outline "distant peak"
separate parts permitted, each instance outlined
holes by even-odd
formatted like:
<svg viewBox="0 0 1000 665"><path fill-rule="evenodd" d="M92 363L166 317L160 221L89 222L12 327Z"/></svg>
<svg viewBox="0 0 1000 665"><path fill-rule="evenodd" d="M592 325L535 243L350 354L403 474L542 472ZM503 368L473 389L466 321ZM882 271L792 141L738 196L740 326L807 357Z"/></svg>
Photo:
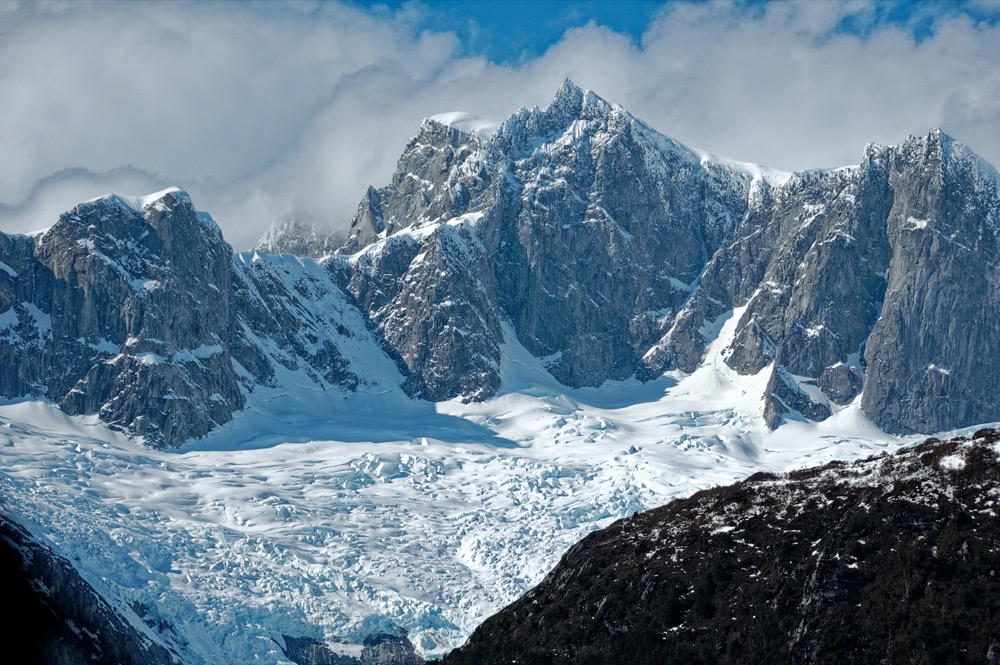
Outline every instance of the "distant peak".
<svg viewBox="0 0 1000 665"><path fill-rule="evenodd" d="M582 97L584 91L569 78L565 78L556 93L556 99L563 97L568 97L577 98Z"/></svg>
<svg viewBox="0 0 1000 665"><path fill-rule="evenodd" d="M930 129L929 136L935 137L943 142L953 143L956 142L954 138L945 132L939 127Z"/></svg>
<svg viewBox="0 0 1000 665"><path fill-rule="evenodd" d="M926 135L909 135L903 144L909 144L916 143L930 145L940 144L946 146L950 146L959 143L958 141L938 127L929 130Z"/></svg>

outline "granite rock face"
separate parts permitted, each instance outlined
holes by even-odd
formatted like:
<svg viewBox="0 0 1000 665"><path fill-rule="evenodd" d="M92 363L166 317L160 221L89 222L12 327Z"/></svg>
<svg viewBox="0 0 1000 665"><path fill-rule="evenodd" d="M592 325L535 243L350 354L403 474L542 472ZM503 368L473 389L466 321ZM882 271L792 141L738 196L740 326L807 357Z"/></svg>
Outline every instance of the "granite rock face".
<svg viewBox="0 0 1000 665"><path fill-rule="evenodd" d="M390 185L380 190L370 189L361 203L342 254L354 254L345 260L342 283L380 334L389 353L396 358L406 376L405 389L415 397L437 400L459 397L470 401L493 396L499 387L500 348L503 338L495 284L492 276L491 207L496 200L495 158L477 137L428 119L403 153Z"/></svg>
<svg viewBox="0 0 1000 665"><path fill-rule="evenodd" d="M6 395L31 394L56 401L69 414L97 413L108 424L140 436L153 446L201 436L242 408L244 402L228 351L231 335L231 249L210 217L196 211L187 195L176 189L146 199L128 201L113 195L79 205L33 241L8 237L14 251L1 259L10 267L1 299L10 304L0 336L0 352Z"/></svg>
<svg viewBox="0 0 1000 665"><path fill-rule="evenodd" d="M432 399L489 397L498 389L502 323L509 322L518 341L545 363L554 376L569 386L590 386L648 371L641 357L668 328L674 314L689 297L707 261L743 217L752 176L744 170L726 168L706 160L652 130L620 108L566 82L546 109L528 109L509 118L489 140L428 120L404 153L389 186L365 194L342 253L351 255L349 289L381 331L388 346L403 360L411 394Z"/></svg>
<svg viewBox="0 0 1000 665"><path fill-rule="evenodd" d="M894 147L869 146L860 167L795 176L775 194L772 213L762 233L774 237L757 254L768 258L763 278L747 300L736 338L729 351L728 363L742 373L756 372L773 363L781 372L782 381L773 381L765 398L765 414L776 427L782 414L794 410L811 419L821 419L836 404L846 404L860 394L863 411L879 426L893 433L931 432L996 420L998 387L992 342L999 323L995 275L997 217L1000 212L997 173L969 150L938 130Z"/></svg>
<svg viewBox="0 0 1000 665"><path fill-rule="evenodd" d="M886 292L879 317L867 342L864 357L869 369L861 405L879 425L897 432L928 432L997 419L997 398L1000 393L1000 369L996 346L1000 325L1000 284L997 273L1000 196L997 172L968 149L937 130L888 151L888 181L895 201L886 223L891 251Z"/></svg>
<svg viewBox="0 0 1000 665"><path fill-rule="evenodd" d="M786 418L822 419L855 399L878 425L891 432L934 431L995 420L998 379L989 345L999 321L993 272L998 205L996 172L970 151L937 130L894 147L867 146L860 166L787 175L694 152L653 130L621 109L566 81L548 108L521 110L487 139L427 120L404 154L389 186L366 193L342 253L349 256L349 289L401 362L411 394L432 399L487 397L499 388L499 350L506 335L512 336L569 387L589 386L632 376L648 379L666 371L694 372L726 317L739 315L736 337L725 351L726 362L741 374L771 371L763 406L766 422L775 428Z"/></svg>
<svg viewBox="0 0 1000 665"><path fill-rule="evenodd" d="M244 255L235 257L212 218L196 210L187 194L175 188L146 198L102 197L75 207L46 232L34 238L0 235L0 395L30 395L51 399L69 414L98 414L106 424L139 437L150 446L167 446L203 436L244 407L247 394L260 385L275 385L276 368L304 372L319 384L353 389L359 382L339 352L340 335L356 336L342 324L357 312L344 313L349 300L314 261L270 257L268 268Z"/></svg>

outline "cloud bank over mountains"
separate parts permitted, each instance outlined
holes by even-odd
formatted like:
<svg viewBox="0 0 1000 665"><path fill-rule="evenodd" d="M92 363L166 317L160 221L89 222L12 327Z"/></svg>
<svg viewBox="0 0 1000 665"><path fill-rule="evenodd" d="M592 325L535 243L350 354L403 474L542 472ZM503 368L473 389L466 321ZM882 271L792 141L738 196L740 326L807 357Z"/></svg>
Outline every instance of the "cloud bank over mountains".
<svg viewBox="0 0 1000 665"><path fill-rule="evenodd" d="M418 3L374 10L338 3L26 3L0 8L0 145L0 232L23 232L51 225L63 209L105 192L142 193L176 183L186 188L201 208L211 211L236 249L248 248L274 219L291 216L346 228L367 185L386 183L401 149L425 116L463 110L497 123L521 106L545 105L565 77L622 105L659 130L690 146L782 169L857 163L866 142L894 143L938 125L994 163L1000 161L1000 12L990 19L987 5L917 5L904 20L887 21L877 3L779 3L758 4L669 4L656 14L639 40L592 22L566 31L540 55L501 65L477 53L469 31L426 30L421 18L432 8Z"/></svg>

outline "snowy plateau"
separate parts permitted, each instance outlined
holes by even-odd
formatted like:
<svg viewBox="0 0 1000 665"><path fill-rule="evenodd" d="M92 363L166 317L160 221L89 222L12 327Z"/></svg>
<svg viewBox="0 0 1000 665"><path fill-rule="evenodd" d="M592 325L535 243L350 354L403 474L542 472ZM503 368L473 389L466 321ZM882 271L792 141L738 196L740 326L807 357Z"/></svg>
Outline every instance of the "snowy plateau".
<svg viewBox="0 0 1000 665"><path fill-rule="evenodd" d="M100 197L64 214L53 228L32 238L0 234L0 508L63 558L138 630L188 664L290 664L288 638L305 638L356 659L372 636L405 635L420 658L437 659L463 643L481 622L535 586L575 542L614 521L761 471L779 472L896 450L940 431L969 432L995 419L1000 370L991 363L1000 328L1000 291L994 278L1000 210L996 170L938 130L895 147L868 146L861 166L790 175L689 150L568 81L547 109L523 109L494 130L465 113L449 113L427 120L405 150L391 184L365 193L345 245L330 253L331 237L286 220L257 251L233 254L213 220L177 188L144 197ZM298 247L302 256L262 250Z"/></svg>

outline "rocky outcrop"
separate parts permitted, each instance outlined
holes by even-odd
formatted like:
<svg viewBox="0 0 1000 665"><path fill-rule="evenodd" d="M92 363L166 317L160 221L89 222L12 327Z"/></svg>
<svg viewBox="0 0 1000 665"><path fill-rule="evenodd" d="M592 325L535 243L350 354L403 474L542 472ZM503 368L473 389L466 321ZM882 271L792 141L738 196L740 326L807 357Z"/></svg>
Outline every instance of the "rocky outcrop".
<svg viewBox="0 0 1000 665"><path fill-rule="evenodd" d="M773 376L763 397L765 420L775 428L788 417L820 420L857 399L873 421L891 433L930 432L995 420L1000 371L992 366L990 345L1000 321L993 271L999 203L995 170L938 130L893 147L868 146L860 166L785 175L697 153L659 134L621 109L566 81L548 108L523 110L505 121L488 141L429 121L407 148L389 187L367 192L342 253L352 253L350 289L407 371L409 393L422 397L479 399L493 394L499 384L499 321L509 321L518 341L567 386L580 387L635 376L648 379L669 370L695 371L724 318L739 312L736 337L724 352L727 363L742 375L768 370ZM461 242L440 241L462 228Z"/></svg>
<svg viewBox="0 0 1000 665"><path fill-rule="evenodd" d="M378 191L370 189L360 205L343 253L361 249L343 263L342 285L377 329L389 353L397 359L406 376L405 389L412 396L439 401L455 397L472 400L493 396L499 387L500 348L503 338L495 284L491 273L493 244L489 239L491 224L489 207L496 199L497 186L490 165L492 158L475 136L427 119L418 134L406 147L390 185Z"/></svg>
<svg viewBox="0 0 1000 665"><path fill-rule="evenodd" d="M465 645L444 658L446 665L469 663L763 663L926 662L984 663L996 657L996 630L1000 623L1000 558L993 540L1000 521L994 509L1000 473L1000 431L982 430L970 438L926 442L892 456L876 457L849 465L839 462L781 476L761 473L733 486L713 489L616 523L574 545L540 585L480 626Z"/></svg>
<svg viewBox="0 0 1000 665"><path fill-rule="evenodd" d="M71 414L98 414L106 424L134 435L152 446L172 445L203 436L244 407L247 394L260 385L276 385L276 371L301 372L322 387L356 388L359 381L341 352L341 344L371 341L362 319L327 271L309 259L269 257L266 265L252 256L235 256L211 217L196 210L186 192L174 188L149 197L128 199L111 195L76 206L45 233L34 238L0 235L0 395L32 395L49 399Z"/></svg>
<svg viewBox="0 0 1000 665"><path fill-rule="evenodd" d="M347 296L334 282L330 272L322 263L288 255L273 256L252 252L235 255L233 263L233 298L236 333L232 355L237 364L239 377L246 391L250 392L258 385L277 387L283 379L277 375L300 372L308 380L323 388L337 387L347 390L355 390L362 381L344 354L344 346L373 345L364 321Z"/></svg>
<svg viewBox="0 0 1000 665"><path fill-rule="evenodd" d="M624 379L645 369L641 359L669 325L691 295L709 259L745 215L751 176L737 169L724 169L648 128L624 110L566 82L547 109L522 111L502 124L492 142L507 159L508 187L496 213L498 249L494 266L501 306L512 322L519 341L534 355L547 358L549 371L562 382L573 387L599 385L609 379Z"/></svg>
<svg viewBox="0 0 1000 665"><path fill-rule="evenodd" d="M344 254L352 254L349 289L381 331L388 346L403 360L410 393L419 397L480 399L494 394L498 387L502 320L509 320L520 343L543 359L555 377L570 386L594 385L643 372L641 357L687 299L710 256L744 215L750 174L723 168L658 134L624 111L567 82L547 108L525 110L507 120L489 141L428 120L400 160L389 187L369 191L360 204Z"/></svg>
<svg viewBox="0 0 1000 665"><path fill-rule="evenodd" d="M282 635L283 651L288 658L298 665L424 665L425 661L416 654L412 645L404 633L400 634L375 634L365 638L359 657L337 654L324 644L315 639Z"/></svg>
<svg viewBox="0 0 1000 665"><path fill-rule="evenodd" d="M85 663L101 665L179 665L183 662L158 636L127 608L115 607L78 573L71 563L38 541L20 525L0 514L0 577L3 581L4 601L8 608L4 622L7 650L16 656L16 661L28 665L74 665Z"/></svg>
<svg viewBox="0 0 1000 665"><path fill-rule="evenodd" d="M2 300L13 304L3 315L6 324L0 332L0 363L4 368L4 390L7 395L32 394L55 401L70 414L98 413L107 424L133 433L155 446L203 436L244 404L230 358L231 326L231 249L210 217L196 211L186 193L175 189L131 201L113 195L87 202L62 215L54 226L34 239L4 238L11 252L2 254L9 282Z"/></svg>
<svg viewBox="0 0 1000 665"><path fill-rule="evenodd" d="M1000 201L997 172L968 149L937 130L887 151L888 179L895 200L885 225L892 249L885 296L880 316L867 342L864 357L869 369L861 405L876 423L894 432L932 432L966 424L997 420L997 397L1000 387L995 340L1000 332L1000 292L997 272Z"/></svg>

